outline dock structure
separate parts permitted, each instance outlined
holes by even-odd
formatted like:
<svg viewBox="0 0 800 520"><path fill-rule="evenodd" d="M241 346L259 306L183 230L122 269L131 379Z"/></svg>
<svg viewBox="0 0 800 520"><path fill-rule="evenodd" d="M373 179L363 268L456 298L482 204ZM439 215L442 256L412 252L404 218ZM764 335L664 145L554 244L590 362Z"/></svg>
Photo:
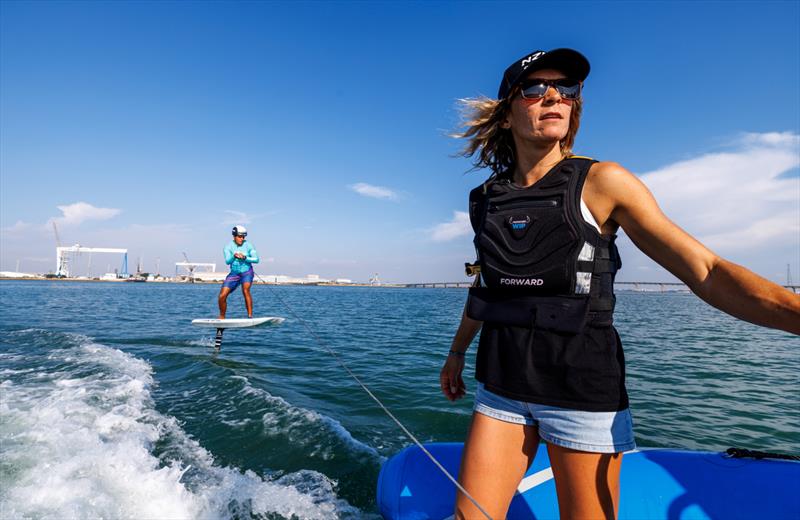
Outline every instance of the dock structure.
<svg viewBox="0 0 800 520"><path fill-rule="evenodd" d="M690 290L684 283L678 282L625 282L615 281L614 284L615 288L626 289L641 292L651 291L654 292L661 292L674 291L689 292ZM659 287L656 291L655 287Z"/></svg>
<svg viewBox="0 0 800 520"><path fill-rule="evenodd" d="M56 276L67 278L71 277L70 267L71 263L71 255L86 253L90 254L97 253L123 254L120 274L127 277L128 250L121 248L107 248L85 247L78 244L71 246L60 246L56 247Z"/></svg>
<svg viewBox="0 0 800 520"><path fill-rule="evenodd" d="M665 292L669 291L676 292L691 292L690 288L683 283L679 282L624 282L614 281L615 288L625 289L641 292ZM800 292L800 285L790 284L781 285L796 294ZM657 290L651 288L658 286Z"/></svg>
<svg viewBox="0 0 800 520"><path fill-rule="evenodd" d="M615 288L624 289L640 292L690 292L689 287L683 283L679 282L618 282L614 282ZM403 285L407 288L468 288L472 286L472 282L468 281L460 282L434 282L410 283ZM790 290L795 293L800 293L800 285L789 284L782 287Z"/></svg>
<svg viewBox="0 0 800 520"><path fill-rule="evenodd" d="M405 284L405 287L410 288L468 288L472 286L472 281L463 281L461 282L433 282L415 283Z"/></svg>

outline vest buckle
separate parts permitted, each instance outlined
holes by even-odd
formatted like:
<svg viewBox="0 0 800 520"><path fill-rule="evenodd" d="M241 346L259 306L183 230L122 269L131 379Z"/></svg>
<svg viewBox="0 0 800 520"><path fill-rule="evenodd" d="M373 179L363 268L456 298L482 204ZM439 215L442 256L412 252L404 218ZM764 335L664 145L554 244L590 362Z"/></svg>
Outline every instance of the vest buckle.
<svg viewBox="0 0 800 520"><path fill-rule="evenodd" d="M472 277L477 275L481 272L481 268L480 263L477 262L473 264L465 262L465 272L467 276Z"/></svg>

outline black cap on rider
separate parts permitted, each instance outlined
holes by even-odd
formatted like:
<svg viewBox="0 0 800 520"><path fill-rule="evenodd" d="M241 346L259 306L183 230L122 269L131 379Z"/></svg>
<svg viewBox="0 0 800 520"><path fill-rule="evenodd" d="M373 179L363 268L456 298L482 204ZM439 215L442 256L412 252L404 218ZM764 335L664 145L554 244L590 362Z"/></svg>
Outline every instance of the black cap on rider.
<svg viewBox="0 0 800 520"><path fill-rule="evenodd" d="M590 66L585 56L574 50L566 48L561 48L548 51L538 50L523 57L516 61L506 69L498 91L498 99L504 99L516 85L524 79L528 74L537 70L548 69L555 69L561 71L569 78L583 82L589 74Z"/></svg>

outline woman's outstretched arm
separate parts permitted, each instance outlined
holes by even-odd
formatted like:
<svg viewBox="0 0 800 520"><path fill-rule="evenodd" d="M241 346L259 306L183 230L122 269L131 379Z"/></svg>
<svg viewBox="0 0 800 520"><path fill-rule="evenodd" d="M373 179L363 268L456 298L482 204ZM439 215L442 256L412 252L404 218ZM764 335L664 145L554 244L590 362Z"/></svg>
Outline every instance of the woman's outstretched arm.
<svg viewBox="0 0 800 520"><path fill-rule="evenodd" d="M609 203L609 218L623 229L637 247L683 282L698 296L711 305L735 317L756 324L800 334L800 296L762 277L743 267L721 258L667 218L648 189L638 178L616 163L598 163L592 171L592 192Z"/></svg>

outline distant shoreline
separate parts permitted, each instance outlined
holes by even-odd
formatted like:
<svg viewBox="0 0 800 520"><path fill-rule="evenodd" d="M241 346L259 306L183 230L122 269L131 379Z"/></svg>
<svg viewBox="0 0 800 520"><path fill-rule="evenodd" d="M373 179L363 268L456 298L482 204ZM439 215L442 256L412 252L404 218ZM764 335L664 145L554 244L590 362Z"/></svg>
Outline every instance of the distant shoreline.
<svg viewBox="0 0 800 520"><path fill-rule="evenodd" d="M253 281L254 285L288 286L341 287L402 288L466 289L472 282L451 282L445 283L441 282L415 283L384 283L380 284L358 283L352 283L346 284L330 282L284 283ZM161 284L166 283L180 285L202 284L207 285L220 285L222 281L212 281L198 280L194 282L171 280L149 280L145 282L122 279L96 279L74 278L10 277L4 277L0 280L57 282L94 282L150 284L156 283ZM678 293L685 293L690 291L684 285L684 288L661 290L654 290L620 289L616 292L634 292L661 293L665 292ZM628 285L627 281L621 283Z"/></svg>
<svg viewBox="0 0 800 520"><path fill-rule="evenodd" d="M254 281L253 285L292 286L338 287L404 288L468 288L469 282L387 283L376 284L360 283L313 282L305 283L289 283ZM33 277L2 277L0 280L19 281L66 282L89 282L162 284L167 283L181 285L201 284L220 285L222 281L211 281L197 280L193 282L170 280L149 280L144 282L127 279L53 278ZM616 292L655 293L691 293L690 289L683 284L667 282L622 282L615 282L615 286L627 286L625 287L617 287ZM781 285L794 293L800 293L800 285ZM653 287L646 289L638 286ZM634 285L634 289L626 288Z"/></svg>
<svg viewBox="0 0 800 520"><path fill-rule="evenodd" d="M26 281L49 282L94 282L111 283L162 284L167 283L171 284L186 285L200 284L221 285L222 281L215 281L197 280L193 282L163 279L165 280L157 280L137 281L130 279L109 279L87 278L56 278L34 277L1 277L0 281ZM290 283L254 281L254 285L297 286L321 286L344 287L391 287L406 288L408 284L383 283L379 284L359 283L349 283L347 284L328 282Z"/></svg>

